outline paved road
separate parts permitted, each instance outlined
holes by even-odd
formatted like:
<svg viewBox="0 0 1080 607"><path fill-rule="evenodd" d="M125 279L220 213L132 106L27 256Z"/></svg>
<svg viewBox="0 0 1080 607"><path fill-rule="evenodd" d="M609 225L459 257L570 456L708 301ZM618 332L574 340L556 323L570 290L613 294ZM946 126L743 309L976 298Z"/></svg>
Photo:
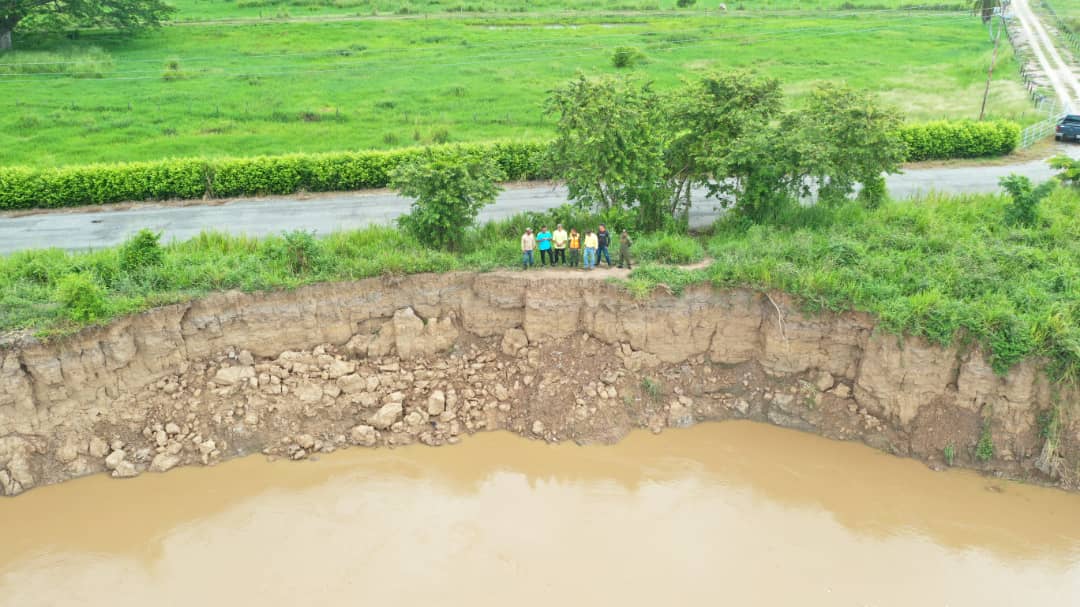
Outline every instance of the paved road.
<svg viewBox="0 0 1080 607"><path fill-rule="evenodd" d="M55 247L67 250L85 250L116 245L143 227L163 232L165 241L189 239L206 230L219 230L254 236L261 236L294 229L313 230L319 234L390 222L408 207L409 201L389 193L354 192L297 197L274 197L255 199L240 199L223 203L186 205L142 204L123 209L100 207L94 209L0 217L0 255L26 249ZM998 178L1013 172L1029 176L1035 181L1047 180L1052 173L1043 161L1034 161L1017 165L922 169L888 177L888 186L893 197L902 198L933 191L952 193L998 191ZM524 211L554 208L566 202L566 188L545 185L510 188L501 194L496 204L482 211L481 220L504 218ZM707 226L718 216L716 204L699 193L696 197L691 220L693 227ZM1071 146L1067 149L1073 156L1080 156L1080 147Z"/></svg>

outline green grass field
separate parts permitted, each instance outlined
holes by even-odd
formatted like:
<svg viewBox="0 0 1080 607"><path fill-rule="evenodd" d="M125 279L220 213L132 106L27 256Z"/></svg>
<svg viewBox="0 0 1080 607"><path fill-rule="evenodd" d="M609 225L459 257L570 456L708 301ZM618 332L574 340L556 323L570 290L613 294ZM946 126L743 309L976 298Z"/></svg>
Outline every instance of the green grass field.
<svg viewBox="0 0 1080 607"><path fill-rule="evenodd" d="M1048 3L1059 16L1075 31L1080 31L1080 0L1047 0ZM1038 11L1042 10L1041 2L1031 2L1032 9Z"/></svg>
<svg viewBox="0 0 1080 607"><path fill-rule="evenodd" d="M173 19L179 22L249 19L302 19L311 17L346 16L384 17L390 16L470 15L508 13L547 14L673 12L688 14L718 11L723 4L729 11L772 11L877 10L907 7L938 10L967 10L970 4L953 0L921 2L906 0L759 0L723 2L719 0L697 0L690 7L679 7L676 0L171 0L177 11Z"/></svg>
<svg viewBox="0 0 1080 607"><path fill-rule="evenodd" d="M541 109L547 91L582 70L588 73L613 73L610 58L616 46L638 47L649 61L631 71L663 89L686 77L712 68L746 67L779 77L794 98L821 80L840 80L875 91L916 120L977 117L991 47L978 20L958 11L804 11L796 14L730 10L725 15L706 10L717 3L705 2L675 15L516 15L452 18L397 18L305 23L260 22L243 25L175 25L128 38L105 32L83 32L76 38L16 33L16 50L0 57L0 164L43 166L184 156L240 156L288 152L388 148L436 142L548 137L552 130ZM999 58L988 116L1030 122L1037 119L1018 80L1010 52ZM181 1L182 17L195 5L231 6L236 3ZM538 10L571 6L564 0L529 3ZM615 6L620 3L598 0L580 5ZM510 2L490 2L494 6L512 7Z"/></svg>

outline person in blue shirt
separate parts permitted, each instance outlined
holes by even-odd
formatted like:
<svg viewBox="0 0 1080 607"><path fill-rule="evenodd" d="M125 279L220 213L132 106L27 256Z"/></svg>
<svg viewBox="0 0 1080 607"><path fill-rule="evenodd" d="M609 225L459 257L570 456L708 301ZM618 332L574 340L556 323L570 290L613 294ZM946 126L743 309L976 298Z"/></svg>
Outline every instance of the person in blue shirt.
<svg viewBox="0 0 1080 607"><path fill-rule="evenodd" d="M540 253L540 266L548 265L554 267L554 259L552 253L552 234L545 225L536 236L537 246Z"/></svg>

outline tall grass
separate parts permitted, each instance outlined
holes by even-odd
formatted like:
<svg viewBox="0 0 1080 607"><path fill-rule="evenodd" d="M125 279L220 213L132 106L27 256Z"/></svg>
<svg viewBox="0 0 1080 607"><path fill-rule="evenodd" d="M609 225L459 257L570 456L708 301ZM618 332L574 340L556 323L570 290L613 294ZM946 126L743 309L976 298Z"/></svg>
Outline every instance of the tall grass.
<svg viewBox="0 0 1080 607"><path fill-rule="evenodd" d="M111 55L97 46L69 46L65 49L49 51L24 51L18 50L0 54L0 76L34 75L43 77L54 76L69 76L79 78L98 78L113 70L113 59Z"/></svg>
<svg viewBox="0 0 1080 607"><path fill-rule="evenodd" d="M685 265L702 261L705 256L705 249L698 240L688 236L664 233L659 233L636 238L631 250L633 259L638 262L651 262L665 264Z"/></svg>
<svg viewBox="0 0 1080 607"><path fill-rule="evenodd" d="M792 209L781 224L748 226L733 220L721 223L707 247L714 258L708 276L714 285L780 289L799 296L809 310L861 310L877 314L884 329L923 337L940 344L978 341L986 347L995 370L1002 372L1027 356L1046 356L1056 377L1076 380L1080 374L1080 194L1061 188L1041 203L1039 222L1030 228L1007 226L1003 219L1007 201L999 196L975 195L950 197L932 196L904 203L891 203L871 212L853 204L837 209Z"/></svg>

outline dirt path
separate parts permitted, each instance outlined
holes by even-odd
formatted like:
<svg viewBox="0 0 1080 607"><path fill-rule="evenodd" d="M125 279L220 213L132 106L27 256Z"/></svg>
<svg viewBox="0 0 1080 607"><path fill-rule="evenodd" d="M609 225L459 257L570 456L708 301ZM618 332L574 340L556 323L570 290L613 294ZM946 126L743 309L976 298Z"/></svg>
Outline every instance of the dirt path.
<svg viewBox="0 0 1080 607"><path fill-rule="evenodd" d="M616 264L610 267L605 264L592 270L587 271L581 268L571 268L562 266L556 267L537 267L527 270L502 270L494 273L501 275L521 275L525 273L532 277L547 279L579 279L584 278L594 280L605 280L609 278L623 279L628 278L630 273L629 269L619 268ZM711 257L692 264L677 266L682 270L693 270L707 268L712 261ZM612 255L612 260L615 261L617 254L616 250ZM641 265L635 260L634 265Z"/></svg>
<svg viewBox="0 0 1080 607"><path fill-rule="evenodd" d="M1079 105L1080 95L1080 82L1069 62L1065 60L1055 45L1054 40L1048 32L1037 15L1031 9L1027 0L1013 0L1010 8L1025 36L1039 66L1050 82L1055 94L1070 113Z"/></svg>

